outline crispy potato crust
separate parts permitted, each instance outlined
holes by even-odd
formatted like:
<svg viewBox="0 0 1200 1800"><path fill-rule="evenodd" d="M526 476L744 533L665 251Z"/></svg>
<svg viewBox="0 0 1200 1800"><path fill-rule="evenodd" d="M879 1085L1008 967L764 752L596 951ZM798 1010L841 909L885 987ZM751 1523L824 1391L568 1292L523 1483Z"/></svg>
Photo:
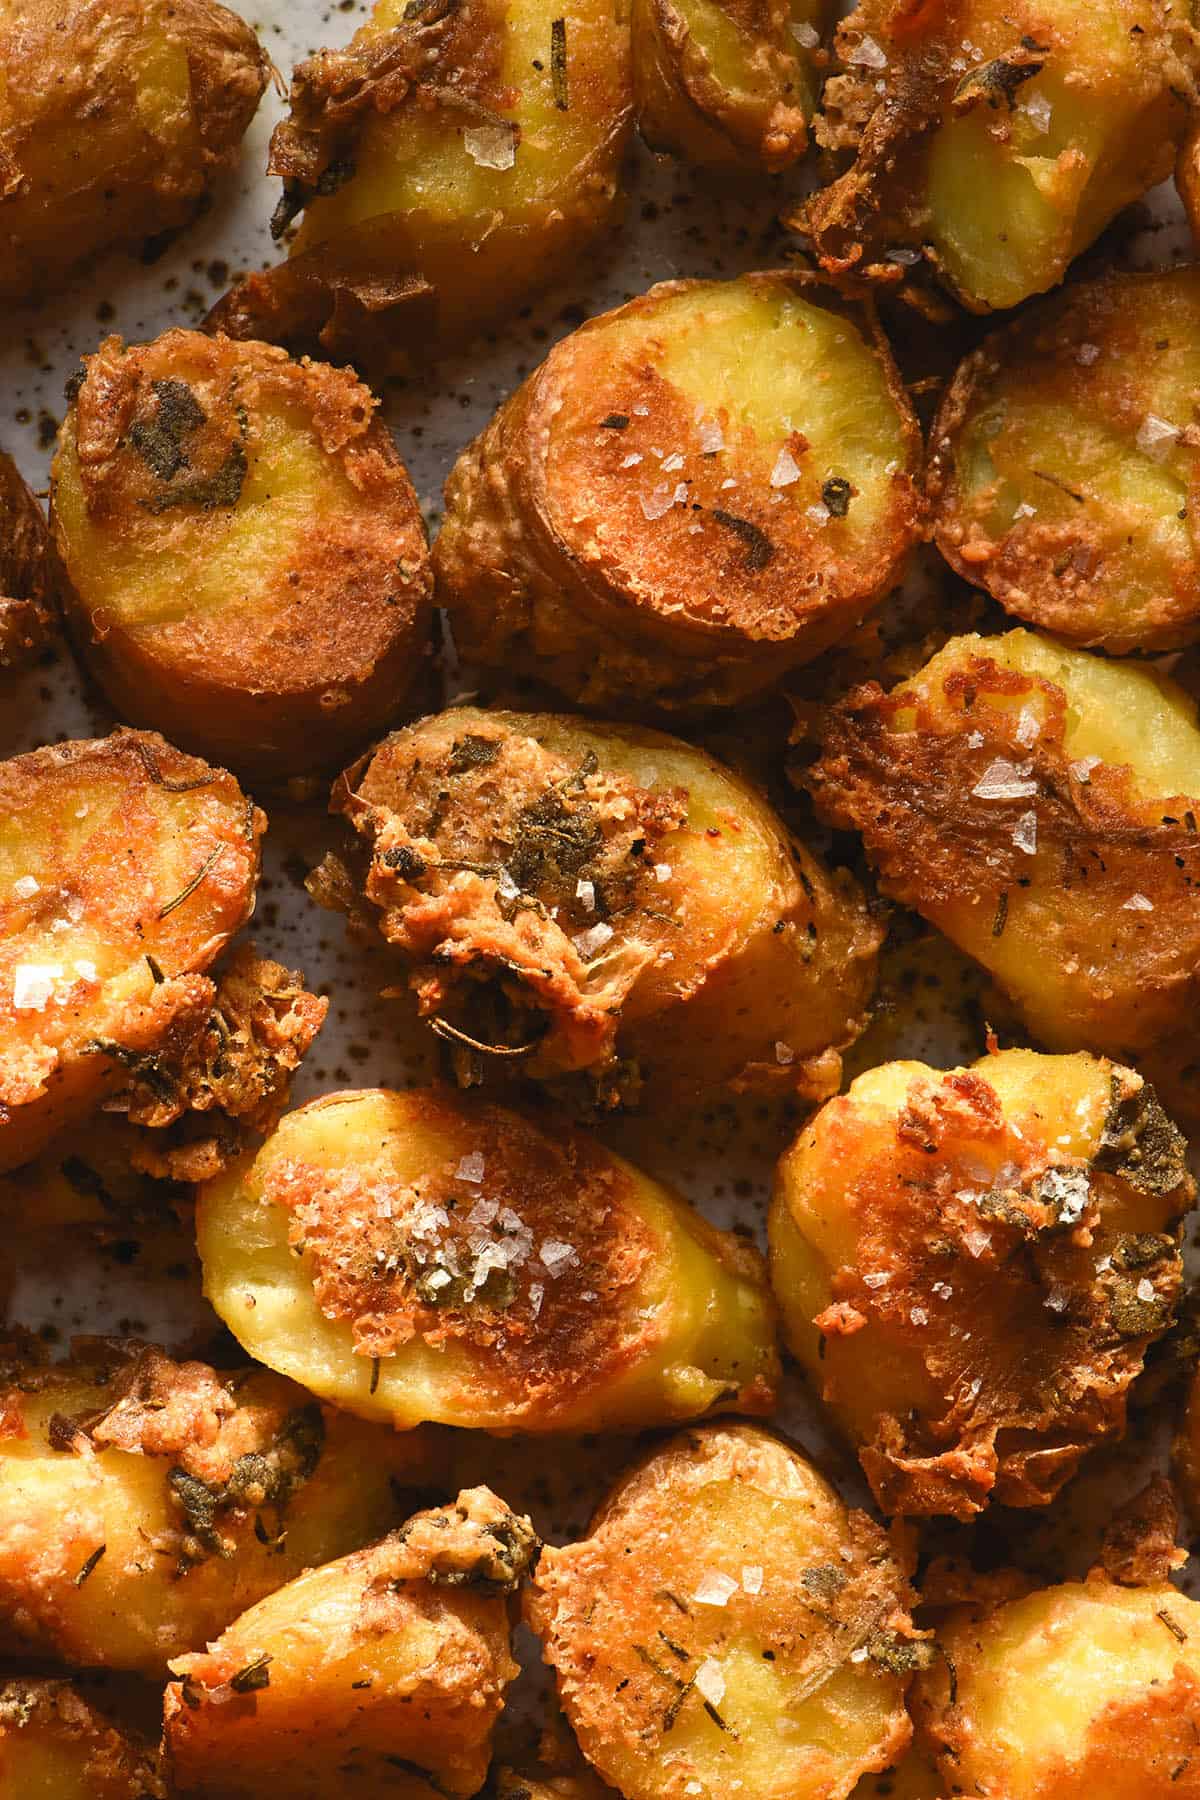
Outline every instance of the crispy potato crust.
<svg viewBox="0 0 1200 1800"><path fill-rule="evenodd" d="M770 1225L773 1281L793 1350L856 1447L878 1503L887 1514L950 1514L967 1520L992 1500L1015 1507L1048 1505L1094 1444L1123 1433L1128 1393L1148 1348L1172 1323L1182 1287L1179 1222L1195 1197L1183 1140L1137 1074L1088 1056L1053 1058L1014 1050L945 1075L916 1063L894 1063L868 1073L821 1110L780 1162Z"/></svg>
<svg viewBox="0 0 1200 1800"><path fill-rule="evenodd" d="M0 451L0 672L23 669L33 663L52 637L57 584L50 548L48 527L40 505L24 481L12 458Z"/></svg>
<svg viewBox="0 0 1200 1800"><path fill-rule="evenodd" d="M14 1679L0 1683L0 1794L7 1800L28 1800L35 1795L53 1796L53 1800L167 1800L167 1790L160 1773L158 1755L95 1708L84 1692L69 1682L43 1679Z"/></svg>
<svg viewBox="0 0 1200 1800"><path fill-rule="evenodd" d="M707 755L662 734L544 714L529 715L455 708L395 734L336 786L332 806L350 820L369 855L359 908L370 936L378 933L402 955L421 1015L454 1047L463 1083L508 1070L543 1081L581 1072L601 1106L633 1097L641 1079L657 1093L694 1094L726 1085L824 1095L837 1087L840 1049L861 1030L880 933L852 879L826 869L794 840L756 792ZM355 907L353 883L336 866L321 873L315 892L330 904Z"/></svg>
<svg viewBox="0 0 1200 1800"><path fill-rule="evenodd" d="M252 911L264 818L229 774L180 753L155 734L119 731L106 739L50 745L0 764L0 1099L0 1170L16 1167L158 1056L180 1057L209 1018L215 989L205 972Z"/></svg>
<svg viewBox="0 0 1200 1800"><path fill-rule="evenodd" d="M560 1700L588 1760L629 1800L676 1800L695 1793L716 1800L740 1787L760 1800L845 1800L861 1773L885 1767L906 1749L911 1734L903 1698L908 1676L924 1655L906 1610L909 1590L880 1530L864 1514L850 1513L815 1470L781 1441L751 1426L713 1426L679 1435L622 1478L581 1543L544 1550L525 1600L527 1617L556 1673Z"/></svg>
<svg viewBox="0 0 1200 1800"><path fill-rule="evenodd" d="M82 655L118 710L137 723L167 727L177 740L259 776L282 777L334 765L395 716L428 652L431 577L423 523L414 491L372 394L347 370L292 360L280 349L173 329L140 348L109 337L90 358L64 424L53 472L52 519L65 579L66 616Z"/></svg>
<svg viewBox="0 0 1200 1800"><path fill-rule="evenodd" d="M844 636L892 587L921 528L921 433L874 315L813 278L776 271L725 282L669 282L589 323L560 342L459 459L446 484L446 515L434 551L439 600L451 611L456 639L469 661L535 675L586 706L626 708L638 700L690 710L741 700Z"/></svg>
<svg viewBox="0 0 1200 1800"><path fill-rule="evenodd" d="M0 296L10 301L43 296L101 249L135 247L187 223L217 178L232 167L267 80L269 64L251 28L232 11L209 0L22 0L0 16L0 62L6 75L0 118Z"/></svg>
<svg viewBox="0 0 1200 1800"><path fill-rule="evenodd" d="M891 284L902 279L905 267L924 258L965 307L980 313L1011 306L1060 282L1071 259L1095 239L1117 212L1169 175L1185 124L1196 63L1188 12L1172 0L1024 0L1016 6L994 0L864 0L838 30L837 49L845 72L827 82L817 135L824 148L854 152L853 166L804 206L792 222L811 235L820 263L829 271Z"/></svg>
<svg viewBox="0 0 1200 1800"><path fill-rule="evenodd" d="M244 1614L206 1653L176 1659L165 1702L165 1744L180 1793L257 1800L266 1788L284 1800L327 1800L332 1793L416 1800L474 1795L485 1780L493 1727L518 1668L510 1655L508 1602L538 1546L529 1520L515 1515L485 1487L463 1492L455 1505L418 1515L379 1544L311 1571Z"/></svg>

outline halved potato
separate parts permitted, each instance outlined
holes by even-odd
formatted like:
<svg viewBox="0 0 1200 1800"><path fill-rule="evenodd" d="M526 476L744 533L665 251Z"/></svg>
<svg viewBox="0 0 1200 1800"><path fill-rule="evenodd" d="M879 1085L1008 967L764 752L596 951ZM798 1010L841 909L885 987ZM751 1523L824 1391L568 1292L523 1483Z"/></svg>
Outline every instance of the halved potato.
<svg viewBox="0 0 1200 1800"><path fill-rule="evenodd" d="M1183 1140L1138 1074L1085 1054L1054 1057L1014 1049L946 1074L913 1062L895 1062L865 1073L817 1114L779 1163L770 1224L772 1278L792 1349L857 1451L879 1505L886 1513L976 1515L992 1500L1017 1507L1049 1504L1092 1446L1123 1433L1128 1394L1148 1347L1171 1326L1181 1291L1180 1220L1195 1198Z"/></svg>
<svg viewBox="0 0 1200 1800"><path fill-rule="evenodd" d="M825 9L824 0L632 0L634 94L639 130L652 149L672 152L701 167L728 167L777 172L799 158L808 146L808 126L816 107L820 81L811 51L818 47Z"/></svg>
<svg viewBox="0 0 1200 1800"><path fill-rule="evenodd" d="M918 1680L915 1705L919 1727L935 1752L951 1793L996 1795L1010 1800L1196 1800L1200 1785L1200 1605L1169 1584L1140 1588L1120 1587L1095 1574L1085 1582L1046 1588L995 1606L964 1606L939 1627L938 1641L945 1654Z"/></svg>
<svg viewBox="0 0 1200 1800"><path fill-rule="evenodd" d="M985 587L1009 611L1076 644L1097 646L1111 653L1173 649L1200 637L1200 434L1192 413L1200 378L1200 270L1178 269L1159 274L1114 274L1068 290L990 338L963 362L943 402L934 430L931 478L936 543L958 574Z"/></svg>
<svg viewBox="0 0 1200 1800"><path fill-rule="evenodd" d="M214 0L4 0L0 7L0 164L3 171L3 203L0 207L0 296L8 301L41 298L96 252L112 247L135 249L190 221L218 176L232 167L267 80L269 62L249 24Z"/></svg>
<svg viewBox="0 0 1200 1800"><path fill-rule="evenodd" d="M165 1745L178 1792L221 1800L260 1800L265 1790L284 1800L329 1800L332 1795L452 1800L477 1793L487 1773L492 1731L518 1666L511 1657L508 1601L539 1545L530 1525L483 1487L461 1493L456 1504L416 1515L379 1544L306 1573L243 1614L206 1652L176 1659L165 1703Z"/></svg>
<svg viewBox="0 0 1200 1800"><path fill-rule="evenodd" d="M620 1479L582 1542L543 1550L525 1600L527 1617L556 1673L560 1700L586 1757L629 1800L721 1800L738 1791L762 1800L844 1800L861 1774L886 1767L906 1748L912 1733L903 1700L908 1678L927 1652L910 1627L907 1585L881 1531L863 1514L849 1512L834 1491L798 1453L760 1429L738 1425L709 1427L677 1436Z"/></svg>
<svg viewBox="0 0 1200 1800"><path fill-rule="evenodd" d="M603 1106L635 1097L642 1082L660 1094L690 1095L727 1085L821 1095L837 1089L840 1049L861 1030L880 933L851 877L829 871L788 833L759 794L703 752L659 733L546 714L519 714L458 707L394 734L336 786L332 806L352 821L369 857L358 900L348 872L334 861L313 879L317 897L359 912L369 936L382 935L403 957L422 1017L454 1048L463 1084L507 1070L542 1081L581 1072L587 1091Z"/></svg>
<svg viewBox="0 0 1200 1800"><path fill-rule="evenodd" d="M305 215L288 264L248 278L217 308L213 322L234 336L263 337L393 371L424 365L430 354L467 340L562 276L618 214L621 165L630 135L632 108L628 13L623 0L579 0L565 16L558 0L381 0L345 51L322 50L294 71L290 118L275 130L270 171L284 178L284 194L274 225L278 236L300 208Z"/></svg>
<svg viewBox="0 0 1200 1800"><path fill-rule="evenodd" d="M837 48L844 72L827 83L817 140L826 148L854 152L853 166L805 206L794 222L810 233L823 268L891 283L924 258L964 306L979 313L1012 306L1061 282L1071 259L1093 242L1116 214L1170 174L1186 121L1196 66L1186 0L1047 0L957 0L913 6L908 0L863 0L838 29Z"/></svg>
<svg viewBox="0 0 1200 1800"><path fill-rule="evenodd" d="M166 1800L167 1790L161 1775L157 1753L94 1706L87 1692L67 1681L17 1678L0 1682L0 1800Z"/></svg>
<svg viewBox="0 0 1200 1800"><path fill-rule="evenodd" d="M920 531L921 436L887 344L872 316L814 279L779 271L722 282L666 282L563 339L460 458L447 482L445 519L434 552L439 601L451 611L456 641L468 661L534 675L591 708L646 699L659 706L693 708L733 702L763 688L845 635L893 586Z"/></svg>
<svg viewBox="0 0 1200 1800"><path fill-rule="evenodd" d="M1019 629L997 638L954 638L915 675L885 695L874 683L857 690L831 712L820 760L808 776L818 805L830 822L860 831L885 891L922 914L989 971L1029 1031L1051 1050L1089 1049L1131 1062L1161 1044L1179 1057L1180 1034L1189 1034L1200 989L1200 738L1195 707L1180 688L1148 668L1106 661Z"/></svg>
<svg viewBox="0 0 1200 1800"><path fill-rule="evenodd" d="M12 458L0 451L0 672L24 668L34 661L49 640L53 627L53 602L58 586L50 554L48 526L40 505L24 481Z"/></svg>
<svg viewBox="0 0 1200 1800"><path fill-rule="evenodd" d="M499 1431L588 1431L660 1424L719 1409L770 1411L779 1374L765 1275L756 1252L708 1225L679 1197L583 1135L559 1128L552 1137L520 1115L437 1090L373 1091L327 1096L287 1116L257 1156L200 1191L196 1227L208 1298L248 1353L336 1404L404 1428L426 1420Z"/></svg>
<svg viewBox="0 0 1200 1800"><path fill-rule="evenodd" d="M105 739L52 745L0 763L0 1171L30 1159L58 1132L84 1116L132 1073L153 1079L157 1054L187 1045L206 1022L215 989L204 973L252 912L265 818L229 774L180 753L155 734L120 731Z"/></svg>
<svg viewBox="0 0 1200 1800"><path fill-rule="evenodd" d="M424 528L414 491L372 394L347 370L292 360L278 348L172 329L148 345L128 347L112 336L90 357L63 426L53 471L52 514L68 621L82 656L119 712L133 722L168 729L174 740L256 776L283 777L336 765L395 715L427 662L431 581Z"/></svg>
<svg viewBox="0 0 1200 1800"><path fill-rule="evenodd" d="M426 1485L435 1466L431 1442L421 1433L400 1437L322 1407L298 1386L260 1368L218 1371L200 1362L176 1363L156 1349L106 1340L80 1340L69 1362L44 1368L24 1352L5 1363L0 1398L0 1646L9 1654L38 1654L74 1664L130 1670L161 1679L170 1657L201 1647L242 1610L310 1566L371 1541L396 1520L398 1487Z"/></svg>

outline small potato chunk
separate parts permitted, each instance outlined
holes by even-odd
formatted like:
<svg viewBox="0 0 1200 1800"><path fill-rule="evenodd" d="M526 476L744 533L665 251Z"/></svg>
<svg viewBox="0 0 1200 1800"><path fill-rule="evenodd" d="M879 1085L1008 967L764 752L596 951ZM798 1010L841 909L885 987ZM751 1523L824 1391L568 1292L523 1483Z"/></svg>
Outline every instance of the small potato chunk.
<svg viewBox="0 0 1200 1800"><path fill-rule="evenodd" d="M38 1679L12 1679L0 1682L0 1800L166 1800L167 1792L160 1773L158 1755L94 1706L85 1692L68 1682Z"/></svg>
<svg viewBox="0 0 1200 1800"><path fill-rule="evenodd" d="M403 956L422 1017L454 1048L460 1081L475 1082L487 1067L544 1081L582 1071L588 1091L601 1106L634 1098L642 1081L658 1095L690 1096L727 1085L824 1096L838 1087L841 1048L861 1031L881 933L851 878L829 871L788 833L760 795L707 754L659 733L546 714L518 714L459 707L396 733L336 787L332 806L349 818L371 857L362 882L367 930L380 935ZM332 904L356 905L346 872L327 863L314 888Z"/></svg>
<svg viewBox="0 0 1200 1800"><path fill-rule="evenodd" d="M277 778L337 765L395 715L422 668L428 648L431 578L423 524L414 491L372 394L347 370L289 359L283 350L173 329L140 348L110 337L91 358L67 415L54 465L52 513L69 624L82 655L119 713L137 723L168 729L175 740L254 776Z"/></svg>
<svg viewBox="0 0 1200 1800"><path fill-rule="evenodd" d="M1191 1030L1200 993L1200 738L1194 705L1177 686L1147 668L1110 662L1020 629L996 638L954 638L917 674L886 694L873 682L855 691L829 715L821 758L808 777L819 808L836 825L860 831L884 891L922 914L988 971L1029 1030L1051 1050L1089 1049L1128 1061Z"/></svg>
<svg viewBox="0 0 1200 1800"><path fill-rule="evenodd" d="M735 1424L682 1433L622 1478L581 1543L544 1550L525 1600L527 1617L557 1675L559 1698L587 1759L628 1800L724 1800L736 1791L763 1800L846 1800L860 1774L889 1766L907 1746L911 1733L904 1702L904 1687L926 1648L912 1635L906 1583L881 1531L862 1513L851 1513L811 1465L781 1441L756 1428Z"/></svg>
<svg viewBox="0 0 1200 1800"><path fill-rule="evenodd" d="M978 313L1010 307L1061 282L1073 257L1093 242L1118 212L1169 175L1186 122L1196 55L1190 36L1190 10L1179 0L1026 0L1016 9L1005 0L968 0L914 6L907 0L863 0L838 30L837 49L845 72L827 83L817 137L825 148L854 152L853 166L804 207L794 222L812 236L819 262L829 271L891 282L924 258L964 307Z"/></svg>
<svg viewBox="0 0 1200 1800"><path fill-rule="evenodd" d="M989 339L960 366L934 427L931 480L936 544L963 577L984 586L1008 611L1077 644L1097 646L1113 654L1178 648L1200 636L1200 450L1193 446L1193 398L1200 385L1200 270L1179 269L1163 274L1116 274L1072 288Z"/></svg>
<svg viewBox="0 0 1200 1800"><path fill-rule="evenodd" d="M612 0L577 0L564 18L561 0L381 0L345 51L323 50L295 70L289 116L272 138L271 172L284 177L284 194L273 228L278 236L301 208L305 216L286 265L248 278L217 308L212 321L232 335L264 338L368 364L383 373L424 366L429 355L465 342L567 273L618 214L620 169L631 131L632 91L627 11Z"/></svg>
<svg viewBox="0 0 1200 1800"><path fill-rule="evenodd" d="M701 167L727 167L778 172L800 157L808 146L808 125L816 109L819 81L811 53L818 45L825 0L633 0L632 19L635 108L640 132L652 149L672 152Z"/></svg>
<svg viewBox="0 0 1200 1800"><path fill-rule="evenodd" d="M918 1679L917 1723L936 1752L950 1793L1018 1800L1196 1800L1200 1787L1200 1605L1169 1584L1127 1589L1094 1574L1089 1580L1040 1590L994 1607L961 1607L939 1628L938 1641L946 1654Z"/></svg>
<svg viewBox="0 0 1200 1800"><path fill-rule="evenodd" d="M114 247L133 249L190 221L218 177L232 167L267 80L269 63L250 26L225 6L202 0L0 0L0 167L4 168L0 232L0 299L40 299L97 252Z"/></svg>
<svg viewBox="0 0 1200 1800"><path fill-rule="evenodd" d="M40 505L24 481L12 458L0 451L0 672L23 669L33 663L49 641L53 627L53 602L56 592L53 565L50 559L48 526Z"/></svg>
<svg viewBox="0 0 1200 1800"><path fill-rule="evenodd" d="M539 1545L528 1519L515 1515L484 1486L463 1492L454 1505L417 1515L379 1544L310 1571L244 1613L207 1652L176 1659L165 1703L165 1742L178 1792L221 1800L329 1800L333 1795L376 1800L384 1794L402 1800L454 1800L477 1793L486 1776L492 1732L508 1685L520 1671L511 1656L508 1596L516 1589Z"/></svg>
<svg viewBox="0 0 1200 1800"><path fill-rule="evenodd" d="M230 776L178 751L154 734L120 731L105 739L53 745L0 763L0 1172L35 1156L57 1132L82 1119L131 1073L153 1075L156 1055L187 1046L208 1019L215 988L203 974L252 912L265 819Z"/></svg>
<svg viewBox="0 0 1200 1800"><path fill-rule="evenodd" d="M9 1363L0 1397L0 1650L162 1677L170 1657L201 1647L241 1611L312 1565L371 1541L392 1524L397 1513L393 1484L425 1485L434 1456L423 1434L398 1437L324 1408L294 1384L259 1368L217 1372L201 1362L177 1363L155 1349L82 1339L68 1363L43 1369L27 1357Z"/></svg>
<svg viewBox="0 0 1200 1800"><path fill-rule="evenodd" d="M1055 1057L1015 1049L946 1074L909 1061L870 1070L822 1108L780 1161L770 1222L773 1282L793 1350L856 1449L880 1507L888 1514L973 1516L992 1499L1011 1506L1045 1506L1076 1471L1088 1447L1123 1433L1127 1396L1148 1348L1172 1324L1182 1285L1179 1222L1196 1197L1183 1139L1138 1074L1085 1054Z"/></svg>
<svg viewBox="0 0 1200 1800"><path fill-rule="evenodd" d="M404 1428L426 1420L499 1431L585 1431L655 1425L729 1407L764 1413L772 1408L779 1371L764 1269L756 1252L708 1225L679 1197L587 1137L558 1127L552 1137L520 1115L437 1090L393 1093L377 1090L328 1096L289 1115L255 1158L201 1191L196 1222L207 1296L248 1353L335 1404Z"/></svg>
<svg viewBox="0 0 1200 1800"><path fill-rule="evenodd" d="M446 515L434 552L439 601L451 611L456 640L469 661L535 676L588 707L627 707L631 699L693 709L739 701L842 638L892 588L919 533L921 436L888 347L871 314L841 301L831 288L804 276L771 272L724 282L668 282L574 332L560 343L461 456L446 485Z"/></svg>

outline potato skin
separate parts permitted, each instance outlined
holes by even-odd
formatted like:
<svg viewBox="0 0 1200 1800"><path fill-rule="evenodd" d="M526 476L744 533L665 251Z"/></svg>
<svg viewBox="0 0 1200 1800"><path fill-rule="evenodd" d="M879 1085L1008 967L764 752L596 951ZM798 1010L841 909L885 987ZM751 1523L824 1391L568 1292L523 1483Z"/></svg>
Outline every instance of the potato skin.
<svg viewBox="0 0 1200 1800"><path fill-rule="evenodd" d="M780 1161L770 1222L772 1279L792 1349L859 1454L879 1506L888 1514L974 1516L990 1502L1023 1507L1048 1505L1094 1444L1123 1434L1128 1393L1149 1346L1171 1326L1181 1291L1180 1220L1195 1198L1184 1141L1139 1076L1100 1059L1009 1051L948 1074L901 1062L870 1071L822 1108Z"/></svg>
<svg viewBox="0 0 1200 1800"><path fill-rule="evenodd" d="M508 1685L520 1671L510 1654L508 1601L538 1546L531 1525L482 1487L460 1493L456 1504L416 1516L377 1545L308 1572L243 1614L207 1652L176 1659L163 1710L168 1758L179 1793L223 1800L257 1800L267 1786L283 1800L326 1800L331 1794L416 1800L473 1795L485 1780L494 1725Z"/></svg>
<svg viewBox="0 0 1200 1800"><path fill-rule="evenodd" d="M168 729L177 741L256 777L278 778L335 766L395 716L428 654L430 575L424 528L414 491L372 394L349 371L291 359L276 347L172 329L145 346L127 346L112 336L90 357L64 423L53 471L52 520L65 581L66 617L82 657L121 714L135 723Z"/></svg>
<svg viewBox="0 0 1200 1800"><path fill-rule="evenodd" d="M1200 1795L1200 1761L1194 1756L1200 1721L1200 1605L1169 1584L1134 1589L1121 1587L1094 1573L1085 1583L1063 1584L999 1603L957 1608L939 1628L938 1641L947 1654L917 1679L914 1704L919 1733L936 1753L951 1792L1003 1795L1005 1800L1175 1800Z"/></svg>
<svg viewBox="0 0 1200 1800"><path fill-rule="evenodd" d="M24 669L35 661L52 637L57 583L50 548L48 526L41 508L10 456L0 451L0 673Z"/></svg>
<svg viewBox="0 0 1200 1800"><path fill-rule="evenodd" d="M768 1412L779 1380L773 1314L758 1253L708 1225L681 1199L584 1135L558 1127L553 1138L520 1114L476 1103L445 1089L397 1093L380 1090L326 1096L289 1115L256 1157L200 1191L196 1230L209 1300L249 1353L338 1405L403 1429L427 1420L500 1432L588 1431L656 1425L719 1409Z"/></svg>
<svg viewBox="0 0 1200 1800"><path fill-rule="evenodd" d="M678 1435L621 1478L581 1543L544 1549L525 1599L526 1616L556 1673L561 1704L590 1763L629 1800L678 1800L686 1794L722 1795L742 1786L759 1800L846 1800L861 1773L889 1766L906 1748L912 1733L903 1701L908 1674L923 1655L907 1613L908 1589L879 1529L862 1514L852 1514L815 1470L780 1440L751 1426L709 1426ZM715 1580L725 1600L698 1598Z"/></svg>
<svg viewBox="0 0 1200 1800"><path fill-rule="evenodd" d="M53 1796L53 1800L168 1800L156 1753L93 1706L85 1691L66 1681L39 1679L11 1679L0 1683L0 1800L30 1800L33 1795Z"/></svg>
<svg viewBox="0 0 1200 1800"><path fill-rule="evenodd" d="M460 457L446 484L446 514L433 552L438 594L468 660L545 680L580 705L625 711L638 702L691 711L742 701L844 636L892 587L920 530L921 433L874 315L817 280L785 271L750 275L731 282L670 282L591 321L560 342Z"/></svg>
<svg viewBox="0 0 1200 1800"><path fill-rule="evenodd" d="M373 1540L397 1518L395 1487L425 1485L436 1466L434 1448L422 1433L397 1437L321 1406L295 1384L256 1367L219 1372L200 1362L175 1362L155 1348L104 1340L80 1340L69 1363L43 1368L19 1351L5 1367L0 1419L0 1643L8 1654L32 1654L162 1678L169 1657L203 1646L242 1611L310 1566Z"/></svg>
<svg viewBox="0 0 1200 1800"><path fill-rule="evenodd" d="M36 1156L54 1135L83 1118L132 1071L144 1070L164 1051L182 1050L207 1022L215 985L203 974L252 912L264 818L229 775L177 751L155 734L121 730L104 739L56 744L0 763L0 1088L0 1172Z"/></svg>
<svg viewBox="0 0 1200 1800"><path fill-rule="evenodd" d="M488 712L460 706L398 732L341 780L331 804L353 824L370 859L355 902L347 872L327 868L315 891L359 911L369 937L380 933L407 963L420 1012L455 1048L459 1080L473 1083L487 1067L541 1081L576 1075L575 1091L602 1107L635 1097L641 1083L654 1095L692 1096L727 1085L822 1096L837 1087L840 1048L860 1031L880 934L850 876L830 871L793 839L754 789L702 752L657 732L588 722L561 715Z"/></svg>
<svg viewBox="0 0 1200 1800"><path fill-rule="evenodd" d="M0 297L11 302L42 296L98 252L113 247L132 248L187 223L216 179L232 166L265 86L269 64L251 28L231 10L207 0L20 0L0 22L0 59L7 76L0 111Z"/></svg>

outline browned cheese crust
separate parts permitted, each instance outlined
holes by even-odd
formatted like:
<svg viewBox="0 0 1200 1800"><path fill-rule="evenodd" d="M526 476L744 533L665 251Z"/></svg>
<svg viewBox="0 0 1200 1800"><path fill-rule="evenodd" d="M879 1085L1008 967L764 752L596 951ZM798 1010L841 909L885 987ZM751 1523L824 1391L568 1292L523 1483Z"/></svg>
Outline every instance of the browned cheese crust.
<svg viewBox="0 0 1200 1800"><path fill-rule="evenodd" d="M0 672L23 669L31 664L45 647L52 634L57 585L50 553L48 528L41 507L23 479L12 458L0 452Z"/></svg>
<svg viewBox="0 0 1200 1800"><path fill-rule="evenodd" d="M27 1800L32 1791L59 1800L168 1800L158 1755L96 1708L83 1690L66 1680L15 1678L0 1683L0 1791L7 1800ZM37 1784L33 1789L23 1785L27 1779Z"/></svg>

